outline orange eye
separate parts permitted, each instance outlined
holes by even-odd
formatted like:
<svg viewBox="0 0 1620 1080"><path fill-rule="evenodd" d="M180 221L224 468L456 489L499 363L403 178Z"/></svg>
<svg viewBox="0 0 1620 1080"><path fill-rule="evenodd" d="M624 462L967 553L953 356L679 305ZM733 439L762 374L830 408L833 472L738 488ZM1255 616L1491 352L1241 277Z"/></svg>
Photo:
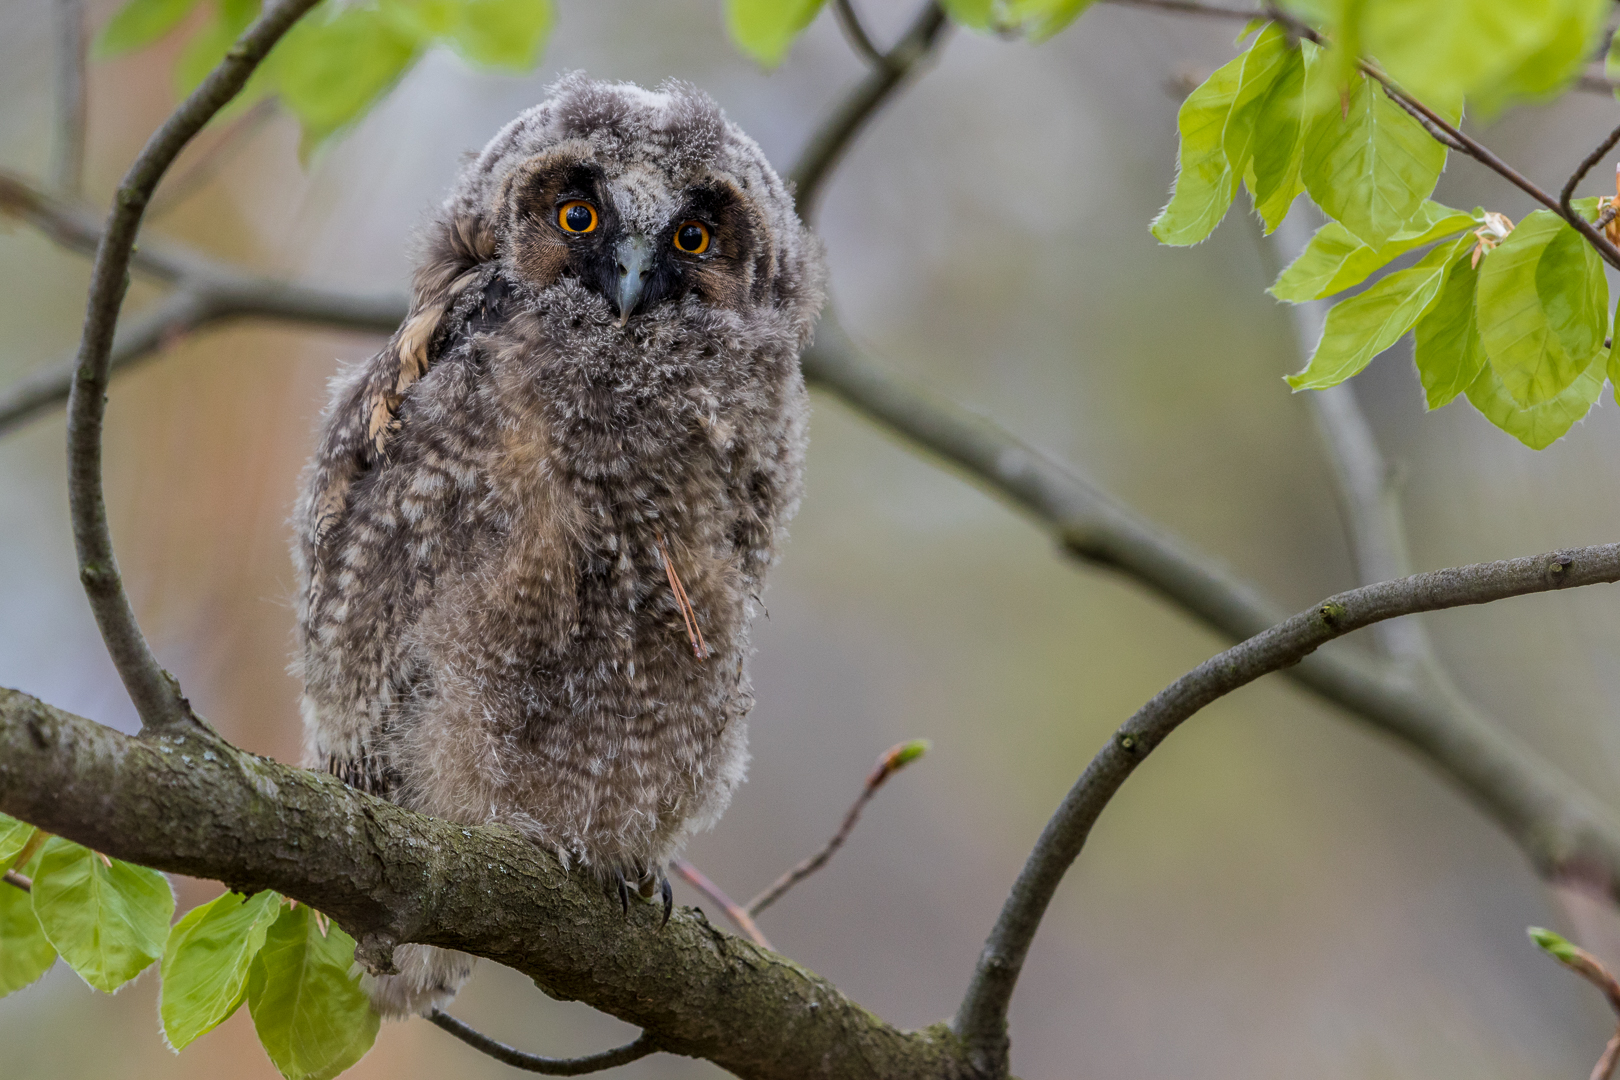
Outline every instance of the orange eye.
<svg viewBox="0 0 1620 1080"><path fill-rule="evenodd" d="M565 232L576 234L590 233L596 229L599 221L597 213L590 203L578 199L564 204L559 208L557 222Z"/></svg>
<svg viewBox="0 0 1620 1080"><path fill-rule="evenodd" d="M704 224L695 220L688 220L679 226L674 235L674 246L684 253L696 255L706 251L710 243L710 232Z"/></svg>

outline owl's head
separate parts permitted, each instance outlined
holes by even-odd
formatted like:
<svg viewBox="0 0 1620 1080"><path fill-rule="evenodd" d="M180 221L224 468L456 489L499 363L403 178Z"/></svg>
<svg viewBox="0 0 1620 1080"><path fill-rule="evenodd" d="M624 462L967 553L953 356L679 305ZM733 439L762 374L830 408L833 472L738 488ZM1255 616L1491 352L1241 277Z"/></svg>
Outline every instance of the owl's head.
<svg viewBox="0 0 1620 1080"><path fill-rule="evenodd" d="M709 307L737 311L772 306L808 329L820 302L819 248L796 216L791 196L754 141L729 122L711 98L687 84L671 82L652 92L632 84L599 82L574 73L554 84L549 98L508 124L464 171L446 207L453 215L479 217L492 229L500 257L513 274L539 290L569 279L600 296L607 315L621 324L694 296Z"/></svg>

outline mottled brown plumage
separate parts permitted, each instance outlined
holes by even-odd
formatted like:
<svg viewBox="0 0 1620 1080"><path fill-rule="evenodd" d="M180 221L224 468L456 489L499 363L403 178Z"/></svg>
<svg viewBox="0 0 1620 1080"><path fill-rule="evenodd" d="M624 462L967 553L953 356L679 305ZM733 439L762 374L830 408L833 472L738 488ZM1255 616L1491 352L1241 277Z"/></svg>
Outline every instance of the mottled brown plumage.
<svg viewBox="0 0 1620 1080"><path fill-rule="evenodd" d="M656 92L569 76L546 101L509 124L467 168L428 233L408 319L377 357L339 376L298 510L299 626L309 760L363 789L458 822L506 821L565 860L611 880L652 883L688 837L721 814L746 766L744 719L752 702L746 667L749 620L800 493L807 405L797 363L822 300L820 250L795 216L790 195L757 148L701 92L673 83ZM386 1014L418 1013L452 996L471 968L468 958L413 946L400 949L401 974L380 979L373 996ZM558 216L576 201L590 204L596 228L576 234Z"/></svg>

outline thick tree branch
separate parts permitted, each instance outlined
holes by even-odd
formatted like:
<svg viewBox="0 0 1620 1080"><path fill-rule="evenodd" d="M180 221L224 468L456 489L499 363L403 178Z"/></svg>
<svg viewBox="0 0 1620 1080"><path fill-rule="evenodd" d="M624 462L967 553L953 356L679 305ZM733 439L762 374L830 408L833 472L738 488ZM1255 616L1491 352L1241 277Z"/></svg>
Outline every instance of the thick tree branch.
<svg viewBox="0 0 1620 1080"><path fill-rule="evenodd" d="M1489 603L1505 598L1572 587L1620 581L1620 543L1430 572L1338 594L1211 658L1161 692L1124 724L1089 764L1046 827L1022 871L985 946L955 1025L977 1070L989 1076L1005 1073L1007 1006L1037 928L1060 881L1081 850L1097 817L1137 766L1181 724L1205 706L1264 675L1295 665L1331 640L1381 621L1418 612Z"/></svg>
<svg viewBox="0 0 1620 1080"><path fill-rule="evenodd" d="M174 678L160 666L139 628L118 571L105 508L102 477L102 434L115 326L127 289L131 257L143 213L159 180L187 142L241 89L259 62L316 0L282 0L255 20L215 68L148 141L121 181L93 266L84 327L68 407L68 484L71 519L81 578L101 635L147 732L179 727L202 728Z"/></svg>
<svg viewBox="0 0 1620 1080"><path fill-rule="evenodd" d="M949 21L935 0L928 0L906 33L857 86L813 135L788 177L795 189L796 208L804 220L812 218L826 178L854 138L877 111L934 52L949 27Z"/></svg>
<svg viewBox="0 0 1620 1080"><path fill-rule="evenodd" d="M938 1080L969 1076L957 1041L942 1024L914 1034L895 1030L802 967L712 926L693 909L681 909L661 931L657 905L634 904L629 916L585 875L571 875L538 848L505 826L470 828L419 815L346 787L334 778L237 751L207 732L174 729L135 739L10 690L0 690L0 811L119 858L171 872L218 880L245 891L271 887L335 918L360 944L356 955L374 970L387 970L394 944L411 941L467 951L516 968L558 999L579 1000L648 1031L661 1050L708 1059L746 1079L851 1078Z"/></svg>
<svg viewBox="0 0 1620 1080"><path fill-rule="evenodd" d="M482 1034L463 1022L439 1010L435 1009L426 1019L480 1052L518 1069L543 1075L574 1076L597 1072L623 1065L657 1052L659 1048L655 1039L646 1032L628 1044L595 1054L573 1058L554 1058L526 1053L505 1045Z"/></svg>

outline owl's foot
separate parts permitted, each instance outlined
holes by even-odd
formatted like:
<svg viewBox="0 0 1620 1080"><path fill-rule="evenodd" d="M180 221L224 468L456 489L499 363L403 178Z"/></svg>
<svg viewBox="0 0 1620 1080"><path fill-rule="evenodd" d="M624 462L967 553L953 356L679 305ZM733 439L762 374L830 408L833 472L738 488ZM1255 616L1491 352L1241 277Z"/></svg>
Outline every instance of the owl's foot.
<svg viewBox="0 0 1620 1080"><path fill-rule="evenodd" d="M635 892L641 899L651 901L656 893L662 902L663 912L660 929L667 925L673 910L673 891L667 876L660 872L655 876L651 874L645 874L636 879ZM623 914L628 917L631 889L630 882L621 871L615 871L615 883Z"/></svg>

